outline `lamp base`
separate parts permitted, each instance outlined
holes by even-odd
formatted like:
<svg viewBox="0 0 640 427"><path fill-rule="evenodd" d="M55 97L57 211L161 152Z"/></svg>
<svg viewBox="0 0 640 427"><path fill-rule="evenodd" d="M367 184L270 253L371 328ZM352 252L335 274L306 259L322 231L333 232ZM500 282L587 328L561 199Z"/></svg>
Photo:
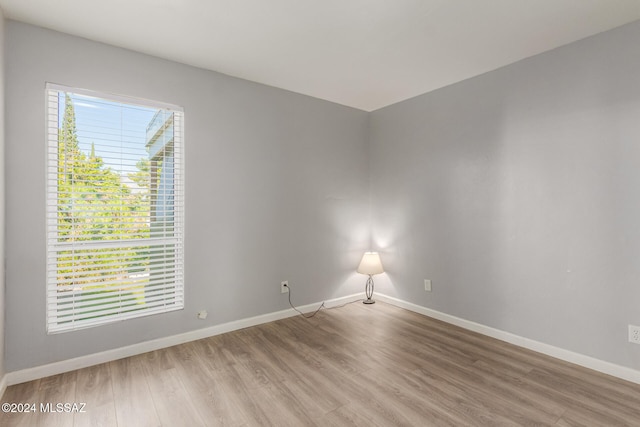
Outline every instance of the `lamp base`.
<svg viewBox="0 0 640 427"><path fill-rule="evenodd" d="M365 300L364 299L363 304L374 304L375 302L376 301L370 298L369 298Z"/></svg>

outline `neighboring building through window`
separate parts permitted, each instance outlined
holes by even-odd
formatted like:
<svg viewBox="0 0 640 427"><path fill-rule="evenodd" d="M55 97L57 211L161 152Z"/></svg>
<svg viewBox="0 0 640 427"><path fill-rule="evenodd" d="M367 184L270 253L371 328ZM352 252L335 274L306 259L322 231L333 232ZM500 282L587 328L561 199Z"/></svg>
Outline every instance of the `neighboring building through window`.
<svg viewBox="0 0 640 427"><path fill-rule="evenodd" d="M157 102L103 94L49 84L46 89L48 106L47 125L48 134L47 169L47 332L54 333L88 327L125 319L180 309L184 308L183 255L184 218L183 113L182 108Z"/></svg>

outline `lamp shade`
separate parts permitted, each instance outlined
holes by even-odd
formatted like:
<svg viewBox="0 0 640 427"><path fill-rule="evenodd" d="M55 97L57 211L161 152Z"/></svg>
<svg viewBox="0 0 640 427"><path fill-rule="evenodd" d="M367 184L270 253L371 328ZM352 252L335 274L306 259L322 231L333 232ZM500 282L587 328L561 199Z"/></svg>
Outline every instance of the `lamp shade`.
<svg viewBox="0 0 640 427"><path fill-rule="evenodd" d="M366 252L363 256L361 261L356 271L359 273L364 274L371 275L383 273L384 271L378 252Z"/></svg>

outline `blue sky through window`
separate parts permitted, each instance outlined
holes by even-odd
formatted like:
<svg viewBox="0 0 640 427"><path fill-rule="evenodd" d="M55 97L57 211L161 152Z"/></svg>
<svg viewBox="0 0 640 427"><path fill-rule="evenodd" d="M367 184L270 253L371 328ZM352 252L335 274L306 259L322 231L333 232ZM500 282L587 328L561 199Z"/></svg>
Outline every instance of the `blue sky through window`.
<svg viewBox="0 0 640 427"><path fill-rule="evenodd" d="M110 168L121 176L123 183L133 186L128 174L137 172L136 163L143 158L148 159L148 154L146 148L146 133L147 127L158 110L151 108L111 101L105 99L70 93L75 112L77 135L80 149L89 156L93 144L95 151L95 155L102 158L106 167ZM61 92L58 97L59 127L62 123L65 105L65 94Z"/></svg>

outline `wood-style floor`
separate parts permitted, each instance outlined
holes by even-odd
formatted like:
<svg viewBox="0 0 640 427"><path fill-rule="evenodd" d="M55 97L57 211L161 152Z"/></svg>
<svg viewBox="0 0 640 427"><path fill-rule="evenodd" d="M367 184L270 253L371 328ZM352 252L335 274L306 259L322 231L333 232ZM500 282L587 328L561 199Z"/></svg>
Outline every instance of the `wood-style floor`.
<svg viewBox="0 0 640 427"><path fill-rule="evenodd" d="M560 361L455 327L378 301L372 307L357 303L321 312L312 319L295 317L51 377L9 387L1 402L37 404L38 413L0 414L0 426L198 426L202 425L261 426L417 426L540 425L563 426L640 426L640 386ZM40 403L86 403L85 413L40 413Z"/></svg>

